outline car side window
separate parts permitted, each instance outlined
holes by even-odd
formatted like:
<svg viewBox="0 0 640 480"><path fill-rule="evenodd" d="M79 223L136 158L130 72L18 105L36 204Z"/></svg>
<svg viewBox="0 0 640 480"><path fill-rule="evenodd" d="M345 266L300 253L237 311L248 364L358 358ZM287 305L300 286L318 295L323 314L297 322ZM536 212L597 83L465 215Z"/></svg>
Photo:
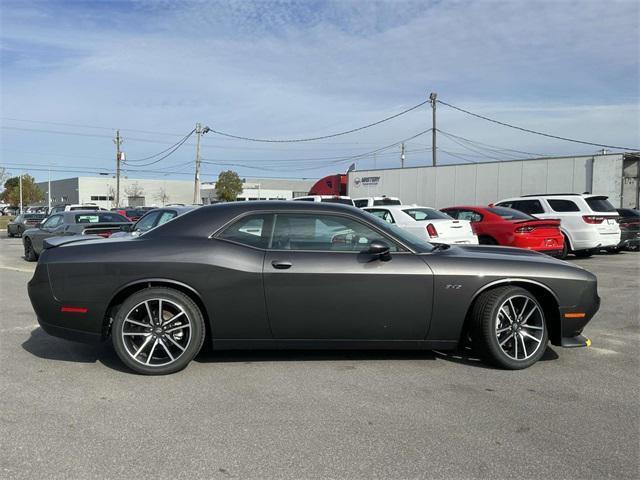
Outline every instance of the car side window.
<svg viewBox="0 0 640 480"><path fill-rule="evenodd" d="M160 217L157 223L158 226L162 225L167 222L171 220L177 216L177 213L174 211L166 211L161 213Z"/></svg>
<svg viewBox="0 0 640 480"><path fill-rule="evenodd" d="M398 251L398 247L393 242L371 228L351 218L337 215L319 214L277 214L270 248L276 250L361 252L368 249L371 242L378 240L387 244L392 252Z"/></svg>
<svg viewBox="0 0 640 480"><path fill-rule="evenodd" d="M483 219L482 215L476 212L469 210L459 210L458 213L457 217L453 217L458 219L459 220L467 220L471 222L479 222Z"/></svg>
<svg viewBox="0 0 640 480"><path fill-rule="evenodd" d="M135 230L143 232L147 231L153 228L161 212L151 212L146 215L139 220L136 224Z"/></svg>
<svg viewBox="0 0 640 480"><path fill-rule="evenodd" d="M366 199L364 200L354 200L354 206L358 208L366 207L368 205L368 201Z"/></svg>
<svg viewBox="0 0 640 480"><path fill-rule="evenodd" d="M447 210L440 210L444 213L448 215L452 218L454 219L458 219L458 216L460 212L457 210L449 209L445 209Z"/></svg>
<svg viewBox="0 0 640 480"><path fill-rule="evenodd" d="M271 227L273 215L269 214L256 214L243 217L233 223L215 237L219 239L257 248L265 249L268 247L271 234Z"/></svg>
<svg viewBox="0 0 640 480"><path fill-rule="evenodd" d="M514 202L514 206L510 207L516 209L528 214L533 215L537 214L544 213L544 208L539 200L519 200L521 201ZM506 204L502 204L502 206L509 206Z"/></svg>
<svg viewBox="0 0 640 480"><path fill-rule="evenodd" d="M60 215L55 215L46 220L47 221L43 224L43 228L48 229L56 228L56 227L62 223L62 216Z"/></svg>
<svg viewBox="0 0 640 480"><path fill-rule="evenodd" d="M374 210L366 210L370 213L387 222L392 224L395 223L393 216L389 210L383 209L376 209Z"/></svg>
<svg viewBox="0 0 640 480"><path fill-rule="evenodd" d="M558 212L573 212L580 211L580 209L575 202L569 200L553 199L548 199L547 201L553 211Z"/></svg>

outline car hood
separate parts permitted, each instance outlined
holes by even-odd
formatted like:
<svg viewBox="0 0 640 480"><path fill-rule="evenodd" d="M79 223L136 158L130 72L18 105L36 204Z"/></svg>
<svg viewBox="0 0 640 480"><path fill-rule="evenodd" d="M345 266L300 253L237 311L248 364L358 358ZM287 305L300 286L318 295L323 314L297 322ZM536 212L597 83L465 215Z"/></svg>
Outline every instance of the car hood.
<svg viewBox="0 0 640 480"><path fill-rule="evenodd" d="M470 258L492 260L512 260L555 264L574 265L539 252L520 248L485 245L455 245L443 250L438 250L431 254L442 254L448 256L465 257Z"/></svg>

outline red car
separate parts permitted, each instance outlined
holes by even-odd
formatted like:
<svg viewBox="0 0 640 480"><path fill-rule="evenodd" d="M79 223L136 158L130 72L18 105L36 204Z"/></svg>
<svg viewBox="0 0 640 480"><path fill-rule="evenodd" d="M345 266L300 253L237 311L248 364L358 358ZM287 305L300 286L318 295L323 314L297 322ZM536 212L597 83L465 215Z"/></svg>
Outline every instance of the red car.
<svg viewBox="0 0 640 480"><path fill-rule="evenodd" d="M560 220L547 219L541 220L512 208L491 206L487 207L471 206L456 206L440 209L445 213L458 220L469 220L474 231L478 238L480 244L510 246L528 249L563 258L567 256L567 249L564 243L564 238L560 230Z"/></svg>

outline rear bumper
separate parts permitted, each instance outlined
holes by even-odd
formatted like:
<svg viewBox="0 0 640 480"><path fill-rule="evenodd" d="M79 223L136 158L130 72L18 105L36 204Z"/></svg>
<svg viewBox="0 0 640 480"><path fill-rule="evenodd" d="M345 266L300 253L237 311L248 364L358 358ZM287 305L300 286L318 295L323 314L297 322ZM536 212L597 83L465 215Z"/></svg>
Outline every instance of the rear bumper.
<svg viewBox="0 0 640 480"><path fill-rule="evenodd" d="M33 277L28 284L28 294L39 323L45 332L51 335L83 343L97 343L105 338L104 306L94 303L79 301L70 306L87 310L85 311L62 311L64 306L54 296L50 287L46 265L39 264Z"/></svg>

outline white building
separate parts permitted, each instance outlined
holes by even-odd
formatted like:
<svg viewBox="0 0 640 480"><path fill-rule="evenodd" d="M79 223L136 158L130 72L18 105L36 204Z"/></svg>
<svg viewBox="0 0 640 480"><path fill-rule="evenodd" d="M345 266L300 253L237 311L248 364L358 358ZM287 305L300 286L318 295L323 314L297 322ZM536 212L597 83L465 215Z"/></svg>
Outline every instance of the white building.
<svg viewBox="0 0 640 480"><path fill-rule="evenodd" d="M193 203L193 181L170 180L160 179L133 179L121 177L120 184L120 206L161 206L171 203L180 203L189 204ZM51 181L51 205L63 204L92 203L105 208L115 207L116 187L116 178L106 177L77 177ZM48 187L48 182L38 182L38 186L45 194L44 203L47 203Z"/></svg>
<svg viewBox="0 0 640 480"><path fill-rule="evenodd" d="M268 178L243 178L243 190L236 200L240 201L255 200L290 200L293 198L306 195L315 182L315 180L294 179ZM201 187L201 195L203 204L210 203L216 200L215 182L203 183Z"/></svg>
<svg viewBox="0 0 640 480"><path fill-rule="evenodd" d="M607 195L614 206L635 208L639 207L639 190L640 152L632 153L533 159L436 166L351 171L348 175L348 194L353 198L384 195L399 197L404 203L412 203L439 208L456 205L486 205L504 198L527 194L550 193L581 193L586 192Z"/></svg>

